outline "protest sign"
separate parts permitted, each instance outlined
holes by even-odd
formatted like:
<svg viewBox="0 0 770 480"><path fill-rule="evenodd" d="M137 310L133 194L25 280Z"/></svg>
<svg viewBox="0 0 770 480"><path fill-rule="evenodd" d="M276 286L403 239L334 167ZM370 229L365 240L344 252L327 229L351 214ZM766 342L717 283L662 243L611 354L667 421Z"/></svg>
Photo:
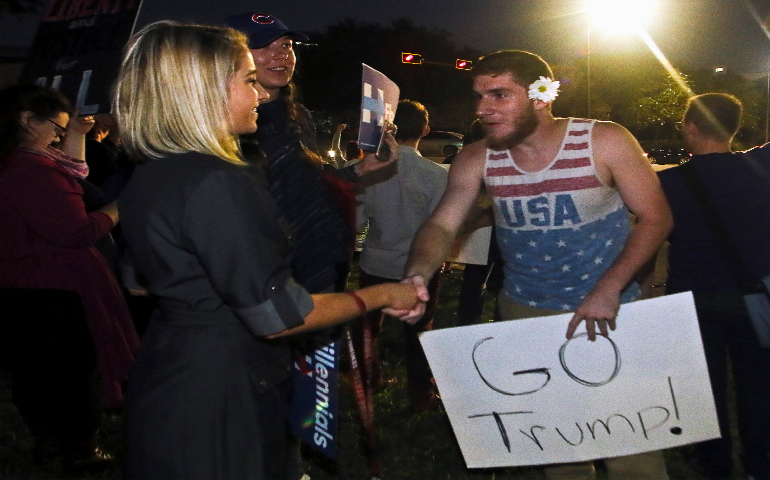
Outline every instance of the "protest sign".
<svg viewBox="0 0 770 480"><path fill-rule="evenodd" d="M110 112L111 88L118 74L125 45L131 35L141 0L49 0L22 74L22 81L55 88L60 91L71 100L83 115Z"/></svg>
<svg viewBox="0 0 770 480"><path fill-rule="evenodd" d="M290 428L297 437L312 448L332 459L336 458L337 452L339 393L340 337L337 331L328 329L313 333L311 346L296 349L293 353L292 377L293 391L289 419Z"/></svg>
<svg viewBox="0 0 770 480"><path fill-rule="evenodd" d="M490 245L493 230L491 226L479 228L468 234L458 237L455 241L446 260L447 262L481 265L487 265ZM452 164L438 164L449 172ZM485 200L479 203L479 206L488 206Z"/></svg>
<svg viewBox="0 0 770 480"><path fill-rule="evenodd" d="M564 339L571 314L477 325L426 332L420 338L468 468L478 468L575 462L658 450L719 437L719 429L692 296L690 292L622 305L617 321L617 330L592 342L588 341L584 329L569 340Z"/></svg>
<svg viewBox="0 0 770 480"><path fill-rule="evenodd" d="M359 146L363 151L372 152L376 150L380 139L384 122L393 122L395 115L400 94L400 88L383 74L363 63L362 79L362 96L359 135L358 140Z"/></svg>
<svg viewBox="0 0 770 480"><path fill-rule="evenodd" d="M465 236L455 241L447 261L457 263L484 265L488 263L488 256L492 232L492 226L480 228Z"/></svg>

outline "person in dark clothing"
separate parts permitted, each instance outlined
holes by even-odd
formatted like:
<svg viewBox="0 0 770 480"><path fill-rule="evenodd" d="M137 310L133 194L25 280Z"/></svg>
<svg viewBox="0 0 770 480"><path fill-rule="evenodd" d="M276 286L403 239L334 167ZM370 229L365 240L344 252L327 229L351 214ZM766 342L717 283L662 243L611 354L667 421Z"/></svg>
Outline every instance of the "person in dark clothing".
<svg viewBox="0 0 770 480"><path fill-rule="evenodd" d="M86 143L86 161L89 167L89 173L87 179L89 182L99 187L112 175L116 172L117 151L113 147L112 143L105 140L109 134L109 129L101 119L105 115L99 115L95 117L95 125L87 136Z"/></svg>
<svg viewBox="0 0 770 480"><path fill-rule="evenodd" d="M421 103L411 100L400 100L394 121L398 127L396 135L399 152L399 163L381 171L371 184L367 184L359 193L358 222L360 228L367 221L369 225L367 239L360 256L360 286L368 286L398 280L402 274L413 236L438 203L446 187L447 171L421 155L418 150L420 140L430 132L428 111ZM439 406L431 371L418 337L423 332L432 330L441 281L440 271L429 280L430 303L424 315L414 324L404 326L404 343L407 377L407 390L413 410L416 414ZM381 311L367 318L356 321L353 331L356 346L362 354L366 351L363 321L368 323L373 335L371 348L375 362L369 380L373 385L380 382L377 339L384 317Z"/></svg>
<svg viewBox="0 0 770 480"><path fill-rule="evenodd" d="M232 29L159 21L144 28L130 40L118 79L113 104L128 154L142 159L118 201L124 221L123 233L137 273L147 281L147 290L160 300L145 336L129 383L126 408L127 478L233 478L297 480L286 438L291 363L287 345L280 337L330 327L367 311L389 305L402 306L416 304L416 289L393 283L341 294L311 295L291 277L291 237L261 177L243 161L237 137L257 128L257 105L268 96L256 80L254 64L243 35ZM186 65L188 75L178 75L176 65Z"/></svg>
<svg viewBox="0 0 770 480"><path fill-rule="evenodd" d="M693 292L722 437L697 444L696 460L708 477L715 479L729 478L733 466L731 438L727 402L729 371L735 380L743 467L750 479L770 479L770 349L760 347L742 298L747 288L753 288L754 280L770 272L770 200L770 144L744 152L732 152L732 139L740 127L742 106L737 98L727 94L709 93L690 98L683 119L682 133L685 146L694 153L689 163L662 171L658 174L674 216L674 228L669 238L669 262L666 293ZM717 215L735 242L738 258L732 258L725 252L707 217L713 214L695 192L690 175L695 175L713 204Z"/></svg>
<svg viewBox="0 0 770 480"><path fill-rule="evenodd" d="M318 153L315 125L309 111L298 101L298 90L292 79L296 63L293 42L308 40L304 34L288 29L276 16L260 13L244 13L226 18L227 25L245 33L254 59L259 83L268 92L269 98L258 107L257 132L240 137L248 162L263 164L266 168L269 190L280 210L291 224L295 239L295 258L292 265L296 280L312 293L334 290L335 281L345 269L339 267L349 261L354 233L354 218L349 219L344 210L354 206L355 199L351 196L346 197L350 205L340 205L331 189L346 189L345 183L359 181L361 176L390 164L368 156L356 165L333 171L331 177L322 173L323 160ZM251 152L261 151L261 159Z"/></svg>

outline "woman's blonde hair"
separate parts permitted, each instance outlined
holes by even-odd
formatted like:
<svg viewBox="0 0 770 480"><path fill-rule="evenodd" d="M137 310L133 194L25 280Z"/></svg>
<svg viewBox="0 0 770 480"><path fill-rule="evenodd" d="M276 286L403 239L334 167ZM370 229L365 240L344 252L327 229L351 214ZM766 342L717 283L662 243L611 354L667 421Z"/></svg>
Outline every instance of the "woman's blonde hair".
<svg viewBox="0 0 770 480"><path fill-rule="evenodd" d="M113 97L113 109L119 125L122 141L129 154L159 159L167 154L193 151L212 155L233 163L242 164L241 154L237 137L230 132L231 126L229 111L229 83L244 55L249 52L245 35L231 28L176 23L171 21L161 21L148 25L131 38L127 46Z"/></svg>

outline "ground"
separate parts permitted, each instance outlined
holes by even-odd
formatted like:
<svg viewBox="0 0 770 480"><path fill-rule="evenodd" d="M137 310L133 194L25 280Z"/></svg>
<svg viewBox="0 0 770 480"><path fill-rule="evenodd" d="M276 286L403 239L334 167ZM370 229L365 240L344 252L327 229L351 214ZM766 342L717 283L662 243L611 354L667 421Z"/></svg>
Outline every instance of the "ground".
<svg viewBox="0 0 770 480"><path fill-rule="evenodd" d="M385 378L395 378L395 382L375 395L375 420L380 442L379 455L382 465L382 479L465 479L518 480L544 478L541 468L534 467L475 470L467 469L445 412L441 409L416 415L411 414L405 390L405 372L400 341L402 330L395 321L386 324L380 340L380 355L387 362L383 368ZM341 396L339 446L340 453L337 461L333 462L308 450L303 451L305 470L313 480L340 479L369 479L364 449L365 444L349 380L346 375L341 382ZM62 478L54 470L33 466L31 455L32 439L11 402L8 377L0 372L0 478L27 479ZM457 300L462 272L461 268L455 267L445 273L439 309L434 328L449 328L457 323ZM122 440L123 412L105 413L101 435L103 448L120 458L123 453ZM692 451L692 446L665 451L671 480L698 479L702 478L688 466L686 459ZM121 479L123 474L119 467L99 473L77 478ZM483 321L488 321L492 316L494 301L488 300ZM353 274L350 285L355 285L358 281Z"/></svg>

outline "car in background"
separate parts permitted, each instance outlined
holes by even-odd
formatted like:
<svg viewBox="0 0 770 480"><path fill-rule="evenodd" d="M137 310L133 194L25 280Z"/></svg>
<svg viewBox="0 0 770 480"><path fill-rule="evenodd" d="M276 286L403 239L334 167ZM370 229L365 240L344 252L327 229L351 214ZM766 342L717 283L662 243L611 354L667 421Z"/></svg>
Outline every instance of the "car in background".
<svg viewBox="0 0 770 480"><path fill-rule="evenodd" d="M690 160L691 154L686 150L682 148L672 147L659 147L655 148L651 148L646 154L651 164L656 165L679 165L685 163Z"/></svg>
<svg viewBox="0 0 770 480"><path fill-rule="evenodd" d="M421 139L418 148L421 154L425 157L443 158L453 153L457 153L462 147L462 134L446 131L432 131Z"/></svg>

